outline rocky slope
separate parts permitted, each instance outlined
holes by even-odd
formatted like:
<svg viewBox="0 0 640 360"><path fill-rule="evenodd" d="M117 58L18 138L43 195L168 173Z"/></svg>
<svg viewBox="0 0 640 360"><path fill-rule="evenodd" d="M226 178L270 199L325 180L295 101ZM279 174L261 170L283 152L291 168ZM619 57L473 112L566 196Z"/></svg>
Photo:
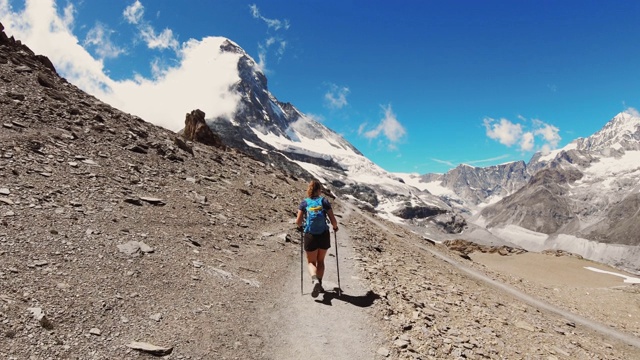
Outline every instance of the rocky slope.
<svg viewBox="0 0 640 360"><path fill-rule="evenodd" d="M249 319L268 291L273 276L286 262L282 251L298 199L305 187L304 182L235 151L188 142L172 133L104 104L57 76L52 66L15 40L0 37L0 227L0 359L54 359L65 358L104 359L140 357L142 353L127 346L136 342L145 342L172 349L181 358L220 358L231 355L253 359L262 342L256 336L260 327Z"/></svg>

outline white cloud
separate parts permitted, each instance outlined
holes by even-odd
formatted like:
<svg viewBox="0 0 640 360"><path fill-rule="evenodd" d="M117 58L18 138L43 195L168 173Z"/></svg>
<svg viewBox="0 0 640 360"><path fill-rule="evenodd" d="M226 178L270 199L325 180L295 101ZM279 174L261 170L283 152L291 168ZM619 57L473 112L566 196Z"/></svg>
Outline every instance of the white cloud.
<svg viewBox="0 0 640 360"><path fill-rule="evenodd" d="M628 107L625 111L631 115L635 117L640 117L640 112L636 109L632 107Z"/></svg>
<svg viewBox="0 0 640 360"><path fill-rule="evenodd" d="M347 96L350 91L348 87L340 87L334 84L329 84L330 89L328 91L324 96L326 106L332 109L340 109L348 105Z"/></svg>
<svg viewBox="0 0 640 360"><path fill-rule="evenodd" d="M276 52L279 56L280 57L284 54L287 47L287 41L281 40L279 42L279 46Z"/></svg>
<svg viewBox="0 0 640 360"><path fill-rule="evenodd" d="M361 124L360 124L357 131L358 135L363 135L368 124L365 122Z"/></svg>
<svg viewBox="0 0 640 360"><path fill-rule="evenodd" d="M553 125L547 124L537 119L533 119L532 121L535 129L534 134L542 137L547 144L544 144L551 150L556 149L561 139L559 135L559 129Z"/></svg>
<svg viewBox="0 0 640 360"><path fill-rule="evenodd" d="M484 118L484 125L486 129L486 134L492 139L497 140L501 143L507 146L511 146L517 142L522 135L523 131L521 125L513 123L507 119L503 118L497 123L495 119L489 118Z"/></svg>
<svg viewBox="0 0 640 360"><path fill-rule="evenodd" d="M457 165L452 162L447 160L444 160L433 158L430 159L438 163L450 166L450 167L454 167Z"/></svg>
<svg viewBox="0 0 640 360"><path fill-rule="evenodd" d="M63 15L61 19L63 23L67 28L71 28L74 21L75 8L74 8L73 4L69 3L64 9L63 11Z"/></svg>
<svg viewBox="0 0 640 360"><path fill-rule="evenodd" d="M208 37L201 40L190 40L177 47L178 65L171 68L162 68L156 60L150 66L155 67L156 78L150 79L137 75L132 79L115 81L105 74L102 61L93 57L81 44L71 30L73 24L69 22L73 9L65 8L61 15L53 0L27 1L24 10L15 13L5 0L0 0L0 21L5 27L5 32L22 41L38 54L45 54L54 64L59 73L69 81L89 93L119 109L141 117L145 120L175 131L184 127L185 114L197 108L205 112L208 119L219 117L231 117L236 110L239 99L238 95L229 91L230 87L239 80L236 68L239 54L220 52L220 46L224 38Z"/></svg>
<svg viewBox="0 0 640 360"><path fill-rule="evenodd" d="M288 43L283 37L268 34L267 38L265 39L263 43L258 44L258 68L265 73L267 72L267 57L269 50L274 44L279 44L273 51L279 61L284 54L287 47ZM270 19L263 16L255 3L249 6L252 16L257 19L262 20L267 25L267 29L276 31L281 30L288 30L290 26L289 20Z"/></svg>
<svg viewBox="0 0 640 360"><path fill-rule="evenodd" d="M179 42L175 37L171 29L165 29L158 34L152 25L144 19L144 7L140 1L137 0L123 11L123 17L131 24L136 25L139 32L140 36L149 49L158 49L162 50L167 49L172 49L177 52L179 47Z"/></svg>
<svg viewBox="0 0 640 360"><path fill-rule="evenodd" d="M533 150L534 146L534 134L531 132L525 132L520 140L520 147L522 151L529 151Z"/></svg>
<svg viewBox="0 0 640 360"><path fill-rule="evenodd" d="M260 11L256 4L251 4L250 8L252 15L254 18L263 20L268 27L269 28L273 28L274 30L278 30L282 28L286 30L289 29L290 25L288 20L270 19L265 17L261 15Z"/></svg>
<svg viewBox="0 0 640 360"><path fill-rule="evenodd" d="M110 40L110 35L114 32L105 25L101 23L97 23L93 28L89 30L83 43L86 46L95 47L96 53L100 59L115 58L126 51L124 49L119 47Z"/></svg>
<svg viewBox="0 0 640 360"><path fill-rule="evenodd" d="M68 6L63 10L63 14L59 14L54 0L27 1L23 10L19 12L14 12L6 0L2 0L0 8L0 21L5 27L5 31L9 36L13 36L29 46L34 52L47 55L54 64L58 72L72 82L91 94L99 90L108 79L104 74L102 61L94 58L81 46L76 36L71 33L73 8Z"/></svg>
<svg viewBox="0 0 640 360"><path fill-rule="evenodd" d="M222 117L231 118L235 112L240 97L228 89L240 79L236 70L239 53L220 53L220 46L225 39L218 37L208 37L201 40L191 40L184 44L179 53L180 66L157 71L156 80L142 79L114 82L111 86L113 91L105 95L113 105L139 115L146 120L173 130L180 130L184 125L185 114L197 108L205 112L207 118Z"/></svg>
<svg viewBox="0 0 640 360"><path fill-rule="evenodd" d="M525 130L526 124L516 124L507 119L503 118L498 121L488 117L483 120L483 124L486 130L486 135L490 138L499 142L509 147L515 144L519 144L520 150L524 152L536 150L536 137L543 143L537 149L543 152L548 152L557 148L561 140L559 133L560 129L555 126L546 123L538 119L530 119L532 130ZM525 117L519 115L517 118L524 122L529 122Z"/></svg>
<svg viewBox="0 0 640 360"><path fill-rule="evenodd" d="M161 33L157 34L156 33L152 26L146 25L142 25L140 28L140 34L142 38L150 49L169 49L177 50L179 46L179 42L175 38L171 29L164 29Z"/></svg>
<svg viewBox="0 0 640 360"><path fill-rule="evenodd" d="M378 125L373 129L368 131L364 131L364 128L361 124L359 131L360 134L369 139L374 139L382 135L389 141L388 147L392 150L396 150L396 143L400 141L406 134L406 130L398 120L392 110L391 105L383 108L385 112L385 116Z"/></svg>
<svg viewBox="0 0 640 360"><path fill-rule="evenodd" d="M511 155L506 154L495 157L484 159L469 161L464 162L467 164L473 164L482 163L493 162L495 161L504 159L509 157Z"/></svg>
<svg viewBox="0 0 640 360"><path fill-rule="evenodd" d="M134 3L129 6L124 10L123 15L127 21L131 24L138 24L142 20L144 12L144 8L140 1L136 0Z"/></svg>

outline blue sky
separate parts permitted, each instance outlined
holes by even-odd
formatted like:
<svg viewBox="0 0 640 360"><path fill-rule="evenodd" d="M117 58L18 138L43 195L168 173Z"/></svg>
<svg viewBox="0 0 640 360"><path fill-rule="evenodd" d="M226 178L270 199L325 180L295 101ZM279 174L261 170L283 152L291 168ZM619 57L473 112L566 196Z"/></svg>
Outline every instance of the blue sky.
<svg viewBox="0 0 640 360"><path fill-rule="evenodd" d="M186 68L186 62L207 72L206 63L196 59L207 37L227 37L238 44L261 65L269 81L269 90L281 101L288 102L342 135L379 166L394 172L444 172L461 163L483 166L530 158L535 151L559 148L576 138L592 135L619 112L640 107L640 45L640 2L634 1L367 1L248 1L92 0L70 1L36 0L26 1L0 0L0 18L7 33L25 41L34 51L49 56L62 76L91 93L98 94L111 84L119 84L123 92L155 82L171 69ZM183 102L167 89L163 94L186 108L177 110L183 115L208 98L191 96ZM148 107L167 101L154 99L151 91L137 91L126 99ZM213 72L204 81L222 86L225 75ZM223 97L210 104L222 113L231 113ZM189 84L189 80L176 80L172 89ZM115 102L115 106L127 108L127 104Z"/></svg>

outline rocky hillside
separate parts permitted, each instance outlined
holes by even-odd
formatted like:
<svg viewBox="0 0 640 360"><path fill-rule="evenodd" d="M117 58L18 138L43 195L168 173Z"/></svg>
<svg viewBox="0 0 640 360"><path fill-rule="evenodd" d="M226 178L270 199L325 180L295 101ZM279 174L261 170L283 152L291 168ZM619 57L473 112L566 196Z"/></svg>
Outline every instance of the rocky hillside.
<svg viewBox="0 0 640 360"><path fill-rule="evenodd" d="M47 58L34 55L27 47L1 33L0 42L0 336L0 359L58 359L63 358L120 359L137 357L136 341L158 345L157 353L168 353L172 347L181 356L205 359L231 355L256 359L254 339L260 327L248 320L281 267L286 266L285 233L292 228L291 220L306 183L236 151L192 142L96 100L58 76Z"/></svg>

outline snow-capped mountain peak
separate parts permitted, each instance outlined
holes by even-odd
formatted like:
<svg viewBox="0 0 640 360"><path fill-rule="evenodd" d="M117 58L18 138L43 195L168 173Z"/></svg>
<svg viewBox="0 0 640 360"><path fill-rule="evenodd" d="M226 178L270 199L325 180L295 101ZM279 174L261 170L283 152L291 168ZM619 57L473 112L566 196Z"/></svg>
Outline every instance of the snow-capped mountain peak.
<svg viewBox="0 0 640 360"><path fill-rule="evenodd" d="M226 40L221 46L221 50L241 55L236 65L240 80L229 90L241 99L233 119L218 118L209 120L209 126L222 137L227 144L250 154L268 164L277 165L296 176L304 178L314 177L331 186L338 193L352 198L362 206L395 221L413 220L425 214L440 214L448 212L452 209L438 197L407 184L399 177L384 170L372 162L340 135L300 111L290 103L281 102L268 90L267 79L255 61L235 43Z"/></svg>
<svg viewBox="0 0 640 360"><path fill-rule="evenodd" d="M612 119L600 130L594 134L584 139L578 139L575 141L577 149L591 151L602 151L608 149L621 150L640 150L640 115L633 111L625 111L618 114Z"/></svg>

